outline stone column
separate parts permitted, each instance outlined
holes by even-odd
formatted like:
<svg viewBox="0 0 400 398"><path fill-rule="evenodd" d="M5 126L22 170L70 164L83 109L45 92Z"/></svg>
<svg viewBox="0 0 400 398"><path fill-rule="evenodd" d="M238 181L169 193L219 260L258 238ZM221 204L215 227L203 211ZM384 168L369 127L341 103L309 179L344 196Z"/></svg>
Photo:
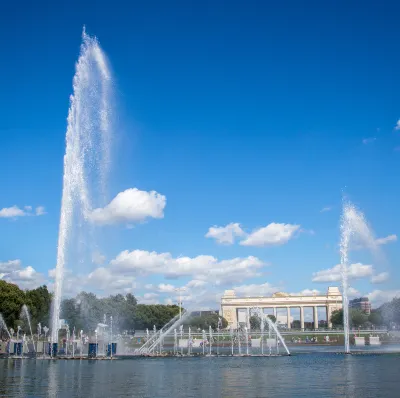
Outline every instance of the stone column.
<svg viewBox="0 0 400 398"><path fill-rule="evenodd" d="M300 308L300 317L301 329L304 330L304 308L302 305Z"/></svg>
<svg viewBox="0 0 400 398"><path fill-rule="evenodd" d="M290 311L290 307L287 307L287 328L290 329L291 329L291 320Z"/></svg>
<svg viewBox="0 0 400 398"><path fill-rule="evenodd" d="M318 310L317 312L318 307L314 306L313 308L314 316L314 328L317 329L318 329Z"/></svg>
<svg viewBox="0 0 400 398"><path fill-rule="evenodd" d="M247 307L247 328L250 329L250 307Z"/></svg>
<svg viewBox="0 0 400 398"><path fill-rule="evenodd" d="M275 318L275 322L277 319L277 307L273 307L273 314Z"/></svg>
<svg viewBox="0 0 400 398"><path fill-rule="evenodd" d="M327 322L328 328L332 328L331 317L331 312L332 314L331 307L328 305L326 308L327 318Z"/></svg>

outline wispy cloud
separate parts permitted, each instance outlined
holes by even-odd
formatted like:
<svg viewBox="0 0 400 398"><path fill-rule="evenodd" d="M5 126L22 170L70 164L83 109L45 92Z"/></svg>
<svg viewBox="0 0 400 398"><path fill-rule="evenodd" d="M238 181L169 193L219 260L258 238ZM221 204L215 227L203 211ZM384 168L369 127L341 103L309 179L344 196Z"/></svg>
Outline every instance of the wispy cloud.
<svg viewBox="0 0 400 398"><path fill-rule="evenodd" d="M320 210L321 213L330 211L332 210L332 206L327 206L323 208Z"/></svg>
<svg viewBox="0 0 400 398"><path fill-rule="evenodd" d="M40 216L46 214L44 206L40 206L35 209L35 212L32 211L32 206L26 206L22 209L15 205L7 208L2 208L0 211L0 218L8 218L15 219L19 217L30 216Z"/></svg>
<svg viewBox="0 0 400 398"><path fill-rule="evenodd" d="M400 130L400 119L399 119L396 124L394 128L396 130Z"/></svg>
<svg viewBox="0 0 400 398"><path fill-rule="evenodd" d="M386 237L376 239L375 242L378 245L384 245L391 242L396 242L397 240L397 235L393 234Z"/></svg>
<svg viewBox="0 0 400 398"><path fill-rule="evenodd" d="M372 144L375 140L376 142L376 137L368 137L370 138L366 138L362 140L362 143L365 145Z"/></svg>

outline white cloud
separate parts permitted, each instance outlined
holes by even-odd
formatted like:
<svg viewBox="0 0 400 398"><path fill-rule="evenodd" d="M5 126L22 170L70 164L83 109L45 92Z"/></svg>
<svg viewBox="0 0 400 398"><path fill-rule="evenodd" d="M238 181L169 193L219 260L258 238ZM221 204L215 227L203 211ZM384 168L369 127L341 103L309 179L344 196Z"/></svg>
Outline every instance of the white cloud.
<svg viewBox="0 0 400 398"><path fill-rule="evenodd" d="M208 238L213 238L220 244L233 244L236 237L238 237L246 235L242 229L239 223L230 223L224 227L220 227L216 226L210 227L205 237Z"/></svg>
<svg viewBox="0 0 400 398"><path fill-rule="evenodd" d="M287 243L295 234L300 228L300 225L296 225L279 223L271 223L265 227L258 229L254 231L244 240L240 242L241 245L246 246L264 246L281 245Z"/></svg>
<svg viewBox="0 0 400 398"><path fill-rule="evenodd" d="M85 283L95 289L101 290L106 292L107 294L111 294L117 292L121 293L121 291L126 293L131 292L135 285L135 278L131 275L118 274L114 272L109 268L103 267L99 267L88 275L87 279Z"/></svg>
<svg viewBox="0 0 400 398"><path fill-rule="evenodd" d="M154 290L160 293L172 293L175 291L176 287L170 284L166 284L162 283L157 285L149 284L145 285L145 288L149 290Z"/></svg>
<svg viewBox="0 0 400 398"><path fill-rule="evenodd" d="M400 130L400 119L399 119L396 124L395 129L396 130Z"/></svg>
<svg viewBox="0 0 400 398"><path fill-rule="evenodd" d="M386 237L382 238L380 238L376 239L375 242L377 245L384 245L388 243L397 241L397 235L393 234Z"/></svg>
<svg viewBox="0 0 400 398"><path fill-rule="evenodd" d="M20 217L28 215L25 211L14 205L14 206L8 208L4 208L0 210L0 218L13 218Z"/></svg>
<svg viewBox="0 0 400 398"><path fill-rule="evenodd" d="M322 293L319 290L315 289L305 289L297 293L291 293L291 295L296 296L309 296L318 295Z"/></svg>
<svg viewBox="0 0 400 398"><path fill-rule="evenodd" d="M28 266L24 268L21 267L21 260L13 260L5 263L0 263L0 279L3 279L8 282L13 283L17 285L22 289L33 289L45 283L45 279L43 275L35 270L32 266Z"/></svg>
<svg viewBox="0 0 400 398"><path fill-rule="evenodd" d="M234 290L236 295L241 296L268 296L279 291L280 290L278 287L274 286L267 282L263 284L257 284L241 285L233 287L233 291Z"/></svg>
<svg viewBox="0 0 400 398"><path fill-rule="evenodd" d="M166 197L154 191L150 191L150 192L138 190L137 188L131 188L119 193L108 205L103 208L96 209L91 213L90 218L94 223L106 225L109 224L124 223L131 224L145 221L148 218L164 218L164 209L166 205Z"/></svg>
<svg viewBox="0 0 400 398"><path fill-rule="evenodd" d="M360 296L361 295L359 291L356 289L352 287L349 287L348 290L348 295L349 297L353 297Z"/></svg>
<svg viewBox="0 0 400 398"><path fill-rule="evenodd" d="M322 213L323 212L328 212L332 210L332 207L331 206L327 206L323 208L319 211Z"/></svg>
<svg viewBox="0 0 400 398"><path fill-rule="evenodd" d="M14 205L14 206L6 208L2 208L0 211L0 218L9 218L14 219L19 217L30 216L34 216L34 215L38 216L46 214L44 210L45 208L42 206L37 207L35 213L32 212L32 207L30 206L25 206L24 209L19 208L18 206Z"/></svg>
<svg viewBox="0 0 400 398"><path fill-rule="evenodd" d="M374 308L378 307L384 303L387 302L391 301L393 298L400 297L400 290L388 290L384 291L380 290L375 290L370 293L367 296L371 302Z"/></svg>
<svg viewBox="0 0 400 398"><path fill-rule="evenodd" d="M49 270L48 271L48 275L51 279L55 279L56 275L56 268L54 268Z"/></svg>
<svg viewBox="0 0 400 398"><path fill-rule="evenodd" d="M103 265L106 259L106 256L102 255L101 253L96 251L92 255L92 262L97 265Z"/></svg>
<svg viewBox="0 0 400 398"><path fill-rule="evenodd" d="M142 296L140 296L136 297L138 301L139 304L146 304L148 305L153 304L157 304L159 303L158 294L154 293L146 293Z"/></svg>
<svg viewBox="0 0 400 398"><path fill-rule="evenodd" d="M198 288L203 287L208 284L207 283L207 282L203 280L198 280L194 279L194 280L189 281L186 286L186 288Z"/></svg>
<svg viewBox="0 0 400 398"><path fill-rule="evenodd" d="M21 260L17 259L15 260L11 260L4 262L0 262L0 274L7 274L15 270L20 269L21 265Z"/></svg>
<svg viewBox="0 0 400 398"><path fill-rule="evenodd" d="M136 250L130 252L127 250L120 253L115 259L110 262L110 266L113 272L144 275L155 274L162 274L167 278L171 279L186 276L191 276L197 280L209 280L216 284L236 282L259 275L258 270L267 264L255 257L251 256L243 258L236 258L225 260L219 260L213 256L201 255L194 257L179 257L175 258L169 253L161 253Z"/></svg>
<svg viewBox="0 0 400 398"><path fill-rule="evenodd" d="M45 207L43 206L38 206L35 210L36 215L38 216L46 214Z"/></svg>
<svg viewBox="0 0 400 398"><path fill-rule="evenodd" d="M393 234L382 238L376 238L372 236L373 235L368 236L365 234L363 239L357 239L355 238L351 243L350 248L353 250L360 250L366 248L374 252L376 252L379 250L379 246L389 244L387 243L392 243L397 241L397 235Z"/></svg>
<svg viewBox="0 0 400 398"><path fill-rule="evenodd" d="M389 273L387 272L383 272L376 275L373 275L370 280L370 282L375 284L382 283L388 280L389 276Z"/></svg>
<svg viewBox="0 0 400 398"><path fill-rule="evenodd" d="M366 145L373 143L375 140L376 142L376 137L368 137L370 138L363 139L362 142L365 146Z"/></svg>
<svg viewBox="0 0 400 398"><path fill-rule="evenodd" d="M336 282L341 280L341 265L339 264L332 268L319 271L313 274L312 282ZM372 265L365 265L360 263L351 264L348 268L348 279L356 279L373 276L373 269Z"/></svg>

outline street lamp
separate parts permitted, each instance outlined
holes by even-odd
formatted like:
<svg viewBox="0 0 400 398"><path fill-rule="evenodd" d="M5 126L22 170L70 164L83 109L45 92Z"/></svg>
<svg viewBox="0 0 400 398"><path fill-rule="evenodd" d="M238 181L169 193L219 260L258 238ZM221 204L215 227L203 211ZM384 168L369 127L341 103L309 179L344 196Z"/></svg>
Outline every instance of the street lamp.
<svg viewBox="0 0 400 398"><path fill-rule="evenodd" d="M186 288L184 287L178 287L180 288L175 288L174 290L179 292L179 317L181 320L181 311L182 303L181 296L181 292L186 290Z"/></svg>

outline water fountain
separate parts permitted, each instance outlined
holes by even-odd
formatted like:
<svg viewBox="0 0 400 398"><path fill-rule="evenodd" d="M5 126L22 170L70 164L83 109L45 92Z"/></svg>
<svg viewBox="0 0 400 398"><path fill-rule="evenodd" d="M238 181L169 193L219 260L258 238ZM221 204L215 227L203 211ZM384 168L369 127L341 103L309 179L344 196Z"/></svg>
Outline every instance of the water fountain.
<svg viewBox="0 0 400 398"><path fill-rule="evenodd" d="M249 337L248 333L248 329L246 325L244 328L245 333L246 345L246 355L249 355L249 341L248 337Z"/></svg>
<svg viewBox="0 0 400 398"><path fill-rule="evenodd" d="M188 355L192 354L191 353L191 329L189 325L188 332Z"/></svg>
<svg viewBox="0 0 400 398"><path fill-rule="evenodd" d="M265 326L265 322L267 322L269 331L268 330L269 338L271 337L271 329L275 332L277 340L277 342L280 341L285 349L287 354L290 355L290 352L287 347L285 342L276 325L271 319L268 315L264 314L262 308L258 307L253 307L249 309L249 310L251 314L255 314L260 320L261 338L261 342L262 356L263 354L263 338ZM277 350L279 349L278 342L277 344ZM271 348L270 350L270 355L271 353Z"/></svg>
<svg viewBox="0 0 400 398"><path fill-rule="evenodd" d="M5 330L9 337L9 338L11 342L11 338L12 338L10 333L8 329L2 314L0 312L0 331L1 329Z"/></svg>
<svg viewBox="0 0 400 398"><path fill-rule="evenodd" d="M106 203L105 187L107 172L110 162L110 146L111 130L110 126L111 108L110 96L111 90L111 75L107 65L106 58L96 38L89 37L84 29L80 54L76 67L76 71L73 81L73 94L70 99L66 137L66 147L64 159L64 168L62 197L56 265L54 297L52 309L52 342L56 343L58 339L61 300L63 291L64 272L68 264L77 263L82 264L85 260L90 261L80 254L79 261L70 258L75 247L80 248L83 242L90 241L91 232L90 220L93 209L99 207L103 207ZM77 239L77 244L73 245L72 239ZM85 230L85 237L82 239Z"/></svg>
<svg viewBox="0 0 400 398"><path fill-rule="evenodd" d="M350 343L349 338L350 334L349 315L349 305L348 296L349 282L348 280L349 252L353 245L365 247L377 255L378 250L378 245L372 231L367 222L362 212L356 208L353 204L346 200L344 200L340 228L341 234L340 245L341 267L342 290L343 300L343 314L344 336L344 349L346 354L350 353Z"/></svg>
<svg viewBox="0 0 400 398"><path fill-rule="evenodd" d="M240 327L237 331L238 347L238 352L239 356L243 355L241 353L241 340Z"/></svg>
<svg viewBox="0 0 400 398"><path fill-rule="evenodd" d="M230 331L231 347L231 353L233 357L234 354L234 332L233 327L231 324Z"/></svg>
<svg viewBox="0 0 400 398"><path fill-rule="evenodd" d="M202 330L202 345L203 357L205 354L205 347L207 339L206 332L205 330Z"/></svg>
<svg viewBox="0 0 400 398"><path fill-rule="evenodd" d="M261 339L261 355L264 355L264 343L263 345L264 337L265 321L262 316L260 325Z"/></svg>
<svg viewBox="0 0 400 398"><path fill-rule="evenodd" d="M113 350L114 352L113 347L113 318L114 317L110 316L110 348L111 346L110 351L110 356L112 360L113 354Z"/></svg>
<svg viewBox="0 0 400 398"><path fill-rule="evenodd" d="M209 327L209 353L210 357L212 353L212 342L213 334L211 324Z"/></svg>
<svg viewBox="0 0 400 398"><path fill-rule="evenodd" d="M174 355L176 355L177 354L178 342L177 330L175 327L174 332Z"/></svg>
<svg viewBox="0 0 400 398"><path fill-rule="evenodd" d="M183 340L183 333L184 335L183 329L183 325L181 325L180 328L180 339ZM181 344L180 343L181 347L181 354L183 357L183 345Z"/></svg>
<svg viewBox="0 0 400 398"><path fill-rule="evenodd" d="M22 306L20 318L22 319L26 319L28 324L32 341L34 351L36 352L34 338L31 325L31 321L29 312L28 308L25 304Z"/></svg>
<svg viewBox="0 0 400 398"><path fill-rule="evenodd" d="M75 355L75 327L73 328L72 337L72 356L74 359Z"/></svg>

